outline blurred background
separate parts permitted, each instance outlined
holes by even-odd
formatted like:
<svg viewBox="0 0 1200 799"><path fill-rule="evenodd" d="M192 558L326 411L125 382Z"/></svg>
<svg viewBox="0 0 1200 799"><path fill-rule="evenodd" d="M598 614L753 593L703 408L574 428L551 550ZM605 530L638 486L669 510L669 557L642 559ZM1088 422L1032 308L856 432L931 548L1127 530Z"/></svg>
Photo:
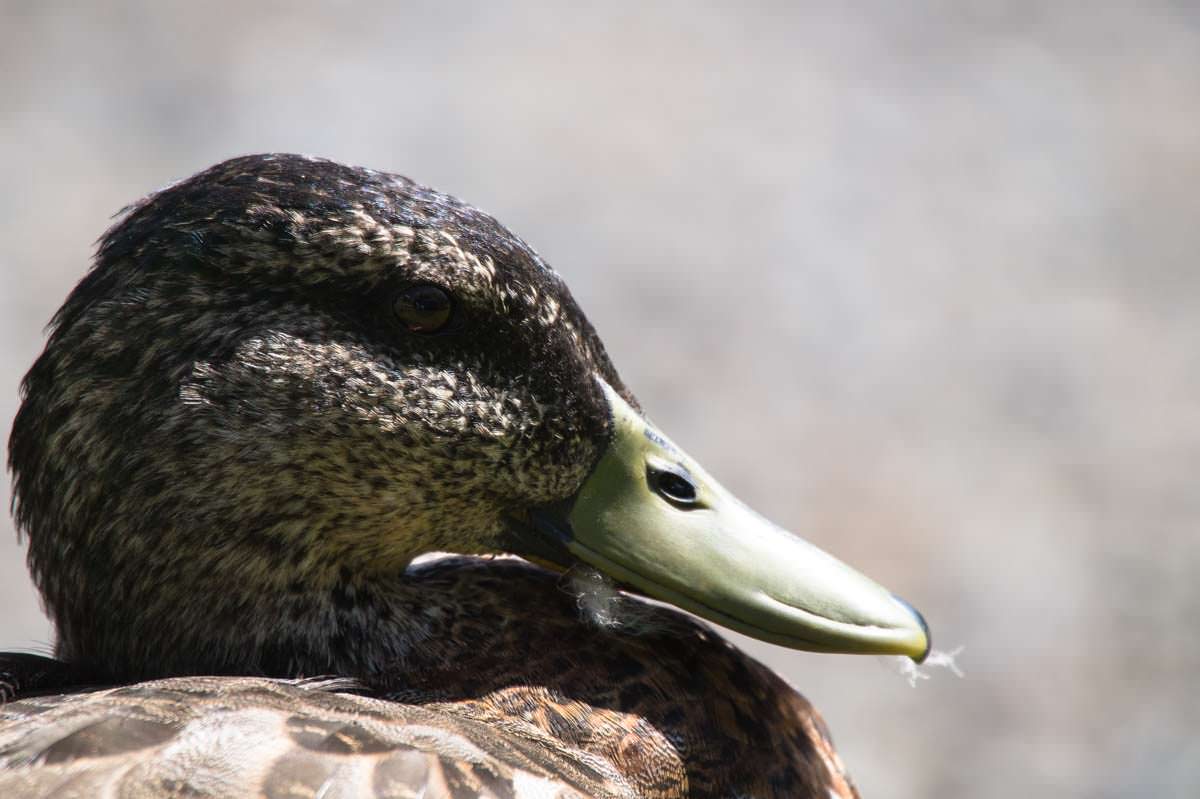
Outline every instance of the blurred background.
<svg viewBox="0 0 1200 799"><path fill-rule="evenodd" d="M1200 785L1200 490L1200 221L1200 13L1189 3L832 2L599 4L338 2L78 3L0 1L0 420L6 430L18 403L18 381L43 345L43 326L88 265L93 243L125 203L231 155L296 150L406 174L489 210L540 251L566 277L626 379L658 422L745 500L911 599L930 619L938 649L961 647L962 680L942 669L912 688L889 660L794 653L747 642L821 708L865 797L1195 796ZM46 649L51 639L8 518L0 523L0 648Z"/></svg>

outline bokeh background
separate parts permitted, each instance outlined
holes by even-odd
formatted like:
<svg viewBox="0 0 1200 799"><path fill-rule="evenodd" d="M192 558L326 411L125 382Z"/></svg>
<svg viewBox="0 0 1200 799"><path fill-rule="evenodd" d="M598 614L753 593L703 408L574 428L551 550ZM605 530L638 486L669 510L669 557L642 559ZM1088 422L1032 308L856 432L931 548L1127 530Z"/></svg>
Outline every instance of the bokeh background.
<svg viewBox="0 0 1200 799"><path fill-rule="evenodd" d="M865 797L1195 796L1200 788L1200 491L1200 219L1200 12L1185 2L530 3L350 2L65 3L1 0L0 26L0 420L13 418L19 378L42 347L42 326L87 267L93 242L124 203L233 154L297 150L407 174L488 209L530 242L566 277L629 383L662 426L751 504L860 567L925 610L941 650L961 646L962 680L941 669L913 689L887 660L803 654L747 643L822 708ZM51 639L8 520L0 523L0 647L45 649Z"/></svg>

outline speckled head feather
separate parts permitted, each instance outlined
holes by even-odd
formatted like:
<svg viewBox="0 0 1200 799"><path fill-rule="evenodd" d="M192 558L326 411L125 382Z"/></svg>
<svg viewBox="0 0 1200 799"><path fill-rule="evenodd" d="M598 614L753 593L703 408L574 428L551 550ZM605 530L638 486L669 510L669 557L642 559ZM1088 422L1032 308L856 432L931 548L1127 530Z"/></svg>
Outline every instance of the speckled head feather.
<svg viewBox="0 0 1200 799"><path fill-rule="evenodd" d="M507 519L573 496L617 433L618 420L597 377L633 404L595 334L558 277L522 242L484 213L403 178L295 155L232 159L133 205L102 240L95 266L56 315L47 348L27 375L9 446L17 520L29 543L30 567L58 630L57 660L0 653L0 699L27 697L0 706L0 792L50 797L67 785L98 795L337 795L644 798L856 796L814 710L776 676L682 613L606 592L603 618L583 611L565 579L515 559L451 558L410 566L413 556L433 550L491 554L509 549ZM453 297L452 317L437 334L411 332L393 313L398 294L432 284ZM373 698L341 697L249 676L283 677L344 676ZM144 683L92 694L26 698L70 685L199 674L244 675Z"/></svg>
<svg viewBox="0 0 1200 799"><path fill-rule="evenodd" d="M297 630L328 628L328 615L382 575L399 576L412 556L434 550L484 553L503 550L503 515L565 498L578 488L605 441L607 417L593 374L622 386L596 335L561 280L528 246L485 213L402 177L291 154L231 159L132 206L102 239L95 266L56 315L48 345L28 375L10 443L17 520L28 539L30 566L59 632L58 654L111 674L151 675L184 671L274 671L273 645L294 672L321 673L338 659L322 642L278 641L278 613L295 619ZM391 310L397 292L419 283L441 286L454 300L448 332L419 335L398 324Z"/></svg>

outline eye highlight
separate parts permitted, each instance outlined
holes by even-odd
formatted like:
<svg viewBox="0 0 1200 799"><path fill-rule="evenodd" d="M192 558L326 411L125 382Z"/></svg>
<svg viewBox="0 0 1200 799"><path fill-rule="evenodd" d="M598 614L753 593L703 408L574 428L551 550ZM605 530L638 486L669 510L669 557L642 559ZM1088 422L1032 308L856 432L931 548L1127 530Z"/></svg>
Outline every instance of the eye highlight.
<svg viewBox="0 0 1200 799"><path fill-rule="evenodd" d="M450 320L453 313L453 302L451 296L440 287L430 284L422 284L405 288L396 295L392 303L392 309L396 318L409 332L427 334L437 332L445 327Z"/></svg>

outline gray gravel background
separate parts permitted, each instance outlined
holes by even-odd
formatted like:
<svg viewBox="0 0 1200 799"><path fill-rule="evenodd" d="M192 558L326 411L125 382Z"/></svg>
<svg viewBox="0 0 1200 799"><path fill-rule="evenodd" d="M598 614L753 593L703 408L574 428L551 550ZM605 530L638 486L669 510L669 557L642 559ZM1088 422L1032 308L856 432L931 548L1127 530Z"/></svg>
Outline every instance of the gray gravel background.
<svg viewBox="0 0 1200 799"><path fill-rule="evenodd" d="M751 644L822 708L866 797L1195 796L1200 786L1200 587L1200 403L1197 187L1200 182L1200 17L1194 4L935 2L661 4L407 3L64 3L3 1L0 13L0 420L13 417L18 380L42 346L42 326L87 266L92 243L123 203L235 153L301 150L407 174L487 208L534 245L568 279L627 379L662 426L745 499L913 600L928 615L941 649L962 645L963 680L942 671L911 689L889 661L793 653ZM44 649L50 638L8 520L0 522L0 646Z"/></svg>

